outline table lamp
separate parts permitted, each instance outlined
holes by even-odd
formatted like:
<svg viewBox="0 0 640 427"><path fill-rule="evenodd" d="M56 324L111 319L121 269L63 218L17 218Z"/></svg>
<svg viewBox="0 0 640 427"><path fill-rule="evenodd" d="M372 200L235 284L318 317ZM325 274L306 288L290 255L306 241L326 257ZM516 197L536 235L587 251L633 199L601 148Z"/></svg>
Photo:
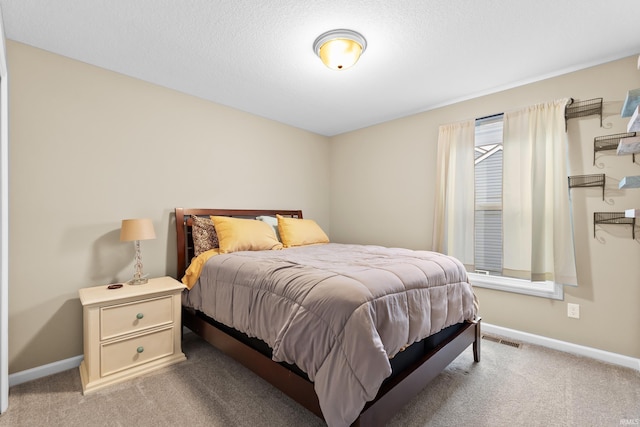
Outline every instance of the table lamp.
<svg viewBox="0 0 640 427"><path fill-rule="evenodd" d="M149 219L124 219L122 221L120 239L122 241L135 241L135 272L133 278L127 283L131 285L138 285L147 283L148 279L143 276L142 267L143 269L140 242L142 240L156 239L156 237L152 221Z"/></svg>

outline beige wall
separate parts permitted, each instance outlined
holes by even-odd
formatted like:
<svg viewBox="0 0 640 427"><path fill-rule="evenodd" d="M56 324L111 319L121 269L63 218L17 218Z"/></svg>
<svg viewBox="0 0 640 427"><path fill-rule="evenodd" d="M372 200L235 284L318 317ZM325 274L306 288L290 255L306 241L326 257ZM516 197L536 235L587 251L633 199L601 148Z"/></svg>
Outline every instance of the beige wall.
<svg viewBox="0 0 640 427"><path fill-rule="evenodd" d="M174 207L267 208L302 209L306 217L316 219L329 234L329 144L327 138L221 106L23 45L8 41L10 133L9 369L12 373L82 354L82 314L77 292L79 288L129 279L133 272L133 244L119 242L120 219L149 216L155 224L157 240L142 242L144 270L152 276L175 275L175 226L172 216Z"/></svg>
<svg viewBox="0 0 640 427"><path fill-rule="evenodd" d="M599 189L573 189L571 194L575 225L579 288L565 288L565 302L476 288L484 322L638 358L640 354L640 230L636 227L637 239L632 241L630 226L608 226L598 231L598 239L593 238L592 218L594 211L621 211L631 208L640 208L640 189L618 190L618 181L625 175L640 175L640 159L633 164L630 156L617 157L614 151L599 154L596 167L592 165L593 137L625 132L627 120L619 116L627 90L640 87L640 72L636 68L637 57L633 57L470 100L331 138L331 220L333 241L403 246L419 249L431 249L438 125L489 115L559 98L570 97L580 100L604 97L604 127L596 116L569 120L569 131L572 174L605 173L607 177L606 202L602 201ZM580 320L566 318L566 302L580 303L581 316Z"/></svg>
<svg viewBox="0 0 640 427"><path fill-rule="evenodd" d="M305 216L316 219L335 241L429 249L431 245L437 129L440 124L497 113L561 97L605 98L604 128L594 116L569 121L573 173L607 173L607 202L602 202L598 190L572 189L580 287L566 290L565 302L477 289L485 322L640 358L640 310L640 245L631 239L629 227L609 227L597 233L601 240L592 239L592 211L616 211L640 206L640 190L617 190L617 180L626 175L640 175L640 165L608 152L598 157L599 168L591 165L593 136L623 132L627 120L618 116L627 89L640 87L640 72L636 71L634 57L330 138L326 138L19 44L8 40L10 84L10 268L9 359L11 373L82 354L81 308L77 295L78 288L128 279L132 273L133 246L117 240L121 218L152 217L159 238L142 243L145 271L153 276L175 273L175 226L171 216L174 207L279 208L303 209ZM581 304L581 320L566 318L566 301Z"/></svg>

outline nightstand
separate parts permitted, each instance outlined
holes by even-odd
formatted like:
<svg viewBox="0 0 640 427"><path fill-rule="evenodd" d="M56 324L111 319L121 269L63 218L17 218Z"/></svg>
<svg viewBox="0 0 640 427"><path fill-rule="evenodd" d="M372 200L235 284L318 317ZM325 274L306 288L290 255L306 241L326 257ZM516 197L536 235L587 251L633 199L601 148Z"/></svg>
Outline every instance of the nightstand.
<svg viewBox="0 0 640 427"><path fill-rule="evenodd" d="M83 309L84 359L79 368L84 395L108 385L124 381L159 368L179 362L186 359L181 349L181 293L185 286L171 277L152 278L144 285L132 285L124 284L120 289L108 289L106 285L80 289L79 294Z"/></svg>

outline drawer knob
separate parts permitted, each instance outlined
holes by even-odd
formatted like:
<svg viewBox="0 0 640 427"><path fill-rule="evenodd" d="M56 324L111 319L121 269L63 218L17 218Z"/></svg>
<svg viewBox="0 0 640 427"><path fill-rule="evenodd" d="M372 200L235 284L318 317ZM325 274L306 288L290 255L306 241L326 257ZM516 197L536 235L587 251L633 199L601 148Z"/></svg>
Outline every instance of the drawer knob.
<svg viewBox="0 0 640 427"><path fill-rule="evenodd" d="M136 353L143 353L144 349L141 345L140 347L138 347L136 351L138 352Z"/></svg>
<svg viewBox="0 0 640 427"><path fill-rule="evenodd" d="M144 316L143 313L138 313L136 316L137 319L143 319Z"/></svg>

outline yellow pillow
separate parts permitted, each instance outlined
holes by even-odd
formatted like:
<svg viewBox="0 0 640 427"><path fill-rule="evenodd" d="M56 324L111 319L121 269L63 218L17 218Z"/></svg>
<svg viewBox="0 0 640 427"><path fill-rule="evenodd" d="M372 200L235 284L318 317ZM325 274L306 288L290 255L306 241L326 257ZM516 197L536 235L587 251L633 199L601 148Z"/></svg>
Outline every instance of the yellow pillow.
<svg viewBox="0 0 640 427"><path fill-rule="evenodd" d="M211 216L219 242L220 253L229 253L239 251L282 249L282 245L276 237L273 228L264 222L252 219L245 219L221 216Z"/></svg>
<svg viewBox="0 0 640 427"><path fill-rule="evenodd" d="M277 215L279 234L284 247L288 247L299 246L322 243L329 243L329 238L321 228L315 221L308 219L304 219L290 218Z"/></svg>

